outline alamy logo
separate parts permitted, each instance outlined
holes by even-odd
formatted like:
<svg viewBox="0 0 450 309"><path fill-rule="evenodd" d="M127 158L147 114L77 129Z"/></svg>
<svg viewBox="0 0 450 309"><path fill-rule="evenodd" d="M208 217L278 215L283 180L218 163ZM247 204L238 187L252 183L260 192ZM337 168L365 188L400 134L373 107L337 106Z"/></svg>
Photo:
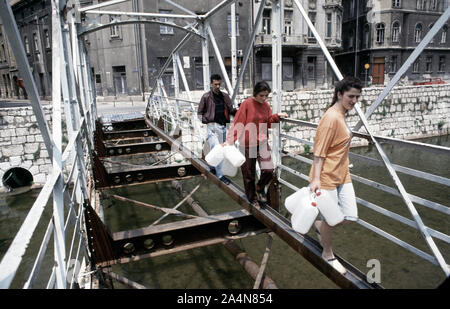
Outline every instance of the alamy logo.
<svg viewBox="0 0 450 309"><path fill-rule="evenodd" d="M370 283L381 283L381 264L379 260L377 259L371 259L367 261L366 267L372 268L368 271L368 272L366 276L367 282Z"/></svg>

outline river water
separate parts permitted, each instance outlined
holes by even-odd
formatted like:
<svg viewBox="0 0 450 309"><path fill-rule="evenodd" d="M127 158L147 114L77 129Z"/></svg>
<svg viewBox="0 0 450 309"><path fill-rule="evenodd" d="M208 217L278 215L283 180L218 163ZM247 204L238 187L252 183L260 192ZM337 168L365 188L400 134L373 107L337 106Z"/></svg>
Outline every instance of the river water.
<svg viewBox="0 0 450 309"><path fill-rule="evenodd" d="M205 247L120 265L112 266L113 271L149 288L252 288L254 282L221 244ZM367 263L375 258L380 264L380 284L386 288L435 288L446 278L440 267L425 260L356 223L336 228L333 239L334 251L366 274L374 266ZM281 288L298 289L302 288L327 289L338 287L275 235L265 273ZM0 198L0 258L4 255L17 230L37 196L37 190L19 195ZM450 158L430 152L426 153L406 147L382 145L392 163L450 178ZM112 232L148 226L162 213L116 201L104 209L105 221ZM193 196L210 215L240 209L239 205L214 185L201 177L183 180L183 189L189 193L200 183L200 187ZM414 229L358 204L359 218L415 246L425 252L432 254L420 233ZM159 206L172 207L181 200L167 182L114 189L111 193ZM407 192L450 207L450 191L448 187L398 173ZM358 197L408 218L413 219L404 202L399 198L363 184L353 181ZM392 187L392 181L385 168L352 158L352 173ZM446 234L450 234L450 221L448 215L416 204L415 205L425 224ZM262 234L238 240L237 244L248 253L255 262L260 263L266 247L268 235ZM283 164L308 175L309 166L289 158L283 158ZM374 147L351 148L352 153L379 158ZM450 135L421 140L428 143L450 147ZM450 244L434 239L447 262L450 261ZM307 185L305 181L283 172L282 178L299 187ZM282 200L294 191L282 186ZM178 209L186 213L195 214L187 204ZM51 207L47 207L47 211L42 221L48 223ZM233 180L243 188L242 181L239 173ZM41 242L31 245L31 251L36 251ZM122 284L114 283L114 288L127 288ZM20 279L11 287L21 287ZM178 219L168 218L162 224ZM281 213L286 215L286 211L282 205ZM43 231L35 238L42 239ZM44 280L37 287L45 287ZM317 237L310 231L311 237ZM33 258L27 257L31 263Z"/></svg>

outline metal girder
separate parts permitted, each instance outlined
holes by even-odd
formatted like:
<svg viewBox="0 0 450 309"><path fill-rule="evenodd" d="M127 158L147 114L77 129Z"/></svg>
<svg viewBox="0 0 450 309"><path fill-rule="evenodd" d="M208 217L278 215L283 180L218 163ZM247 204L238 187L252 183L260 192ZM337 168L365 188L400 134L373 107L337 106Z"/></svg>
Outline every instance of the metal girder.
<svg viewBox="0 0 450 309"><path fill-rule="evenodd" d="M105 151L104 156L108 157L111 156L129 155L141 153L150 153L162 151L171 151L171 146L167 142L161 141L153 142L134 143L118 145L105 145Z"/></svg>
<svg viewBox="0 0 450 309"><path fill-rule="evenodd" d="M102 126L105 128L104 131L114 131L125 130L142 129L146 129L147 127L143 118L139 118L141 119L125 120L118 122L113 122L109 124Z"/></svg>
<svg viewBox="0 0 450 309"><path fill-rule="evenodd" d="M298 252L314 266L328 277L339 286L343 288L374 289L382 288L379 284L368 282L365 274L337 255L338 260L342 263L347 270L346 274L341 274L324 260L321 255L322 249L319 243L315 240L307 235L301 235L293 230L289 221L266 204L262 206L260 205L251 204L246 197L242 189L233 182L227 185L222 182L214 175L209 171L209 167L206 162L196 157L191 151L169 136L163 131L146 119L147 123L159 137L165 140L174 147L180 150L183 155L190 160L192 164L206 176L209 180L215 184L234 200L242 206L258 220L266 226L276 234L291 247Z"/></svg>
<svg viewBox="0 0 450 309"><path fill-rule="evenodd" d="M98 157L94 155L94 174L96 186L97 189L108 187L115 187L134 184L142 184L152 182L157 182L188 178L200 175L200 173L192 164L181 164L159 165L155 167L144 169L125 170L116 172L108 172Z"/></svg>
<svg viewBox="0 0 450 309"><path fill-rule="evenodd" d="M156 134L150 129L136 129L132 130L112 131L103 132L103 141L110 140L114 140L126 138L139 137L145 137L156 136Z"/></svg>
<svg viewBox="0 0 450 309"><path fill-rule="evenodd" d="M93 260L97 266L108 266L119 263L125 263L162 255L225 242L231 239L238 239L266 231L266 228L244 209L231 212L169 223L151 226L137 229L118 232L111 235L103 224L96 219L92 219L93 212L89 212L89 222L88 235L90 247L94 249Z"/></svg>

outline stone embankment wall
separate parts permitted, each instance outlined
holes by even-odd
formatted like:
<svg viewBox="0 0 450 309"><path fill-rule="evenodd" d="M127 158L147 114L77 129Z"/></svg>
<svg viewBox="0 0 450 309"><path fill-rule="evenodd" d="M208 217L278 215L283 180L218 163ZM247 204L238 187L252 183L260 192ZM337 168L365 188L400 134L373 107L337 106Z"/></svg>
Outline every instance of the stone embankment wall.
<svg viewBox="0 0 450 309"><path fill-rule="evenodd" d="M429 86L415 86L397 87L386 98L369 119L374 135L408 139L450 134L450 85L431 85ZM5 172L14 167L20 167L29 171L32 175L35 183L43 184L52 167L50 159L47 152L35 117L31 107L0 109L0 179L2 179ZM283 93L283 111L287 112L291 118L317 123L331 102L333 94L332 90L325 91L289 92ZM297 126L287 123L281 125L283 133L296 137L313 141L315 133L314 128ZM363 90L360 100L360 106L364 112L383 90L382 88L368 88ZM305 150L303 144L290 140L283 140L284 148L292 151L301 152ZM347 117L350 127L354 126L359 119L354 110ZM49 122L51 117L51 105L42 107ZM353 139L353 146L364 145L367 141L363 140ZM242 101L245 97L239 96L238 101ZM0 188L4 186L0 180Z"/></svg>
<svg viewBox="0 0 450 309"><path fill-rule="evenodd" d="M0 113L0 179L2 179L5 172L14 167L20 167L29 171L32 175L35 183L44 184L52 168L52 164L47 151L34 113L31 107L17 107L19 108L1 109ZM51 106L42 106L48 122L51 118ZM3 182L0 182L0 187L3 187Z"/></svg>
<svg viewBox="0 0 450 309"><path fill-rule="evenodd" d="M450 85L440 85L416 86L395 87L391 92L368 119L373 135L405 139L413 139L450 134ZM317 123L330 105L334 92L333 90L288 92L283 93L283 111L287 112L290 118ZM281 124L282 133L299 138L313 141L315 134L315 128L300 126L289 123ZM363 90L359 103L364 114L384 89L372 87ZM304 146L294 140L284 139L283 146L291 151L304 152ZM354 109L347 116L347 122L351 128L358 122L359 117ZM365 139L352 138L352 146L363 146L368 144ZM366 132L363 127L360 132ZM240 100L245 98L240 96Z"/></svg>

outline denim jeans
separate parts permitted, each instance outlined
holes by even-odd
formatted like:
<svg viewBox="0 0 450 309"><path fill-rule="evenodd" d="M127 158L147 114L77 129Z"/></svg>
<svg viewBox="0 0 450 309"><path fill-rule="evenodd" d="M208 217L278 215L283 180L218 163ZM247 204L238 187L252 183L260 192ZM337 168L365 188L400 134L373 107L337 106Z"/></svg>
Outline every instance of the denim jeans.
<svg viewBox="0 0 450 309"><path fill-rule="evenodd" d="M207 126L207 138L210 148L211 149L218 144L221 144L225 142L226 136L226 125L221 125L217 123L208 123ZM220 179L223 175L221 168L222 167L222 163L219 164L219 165L215 167L216 172L216 176Z"/></svg>

